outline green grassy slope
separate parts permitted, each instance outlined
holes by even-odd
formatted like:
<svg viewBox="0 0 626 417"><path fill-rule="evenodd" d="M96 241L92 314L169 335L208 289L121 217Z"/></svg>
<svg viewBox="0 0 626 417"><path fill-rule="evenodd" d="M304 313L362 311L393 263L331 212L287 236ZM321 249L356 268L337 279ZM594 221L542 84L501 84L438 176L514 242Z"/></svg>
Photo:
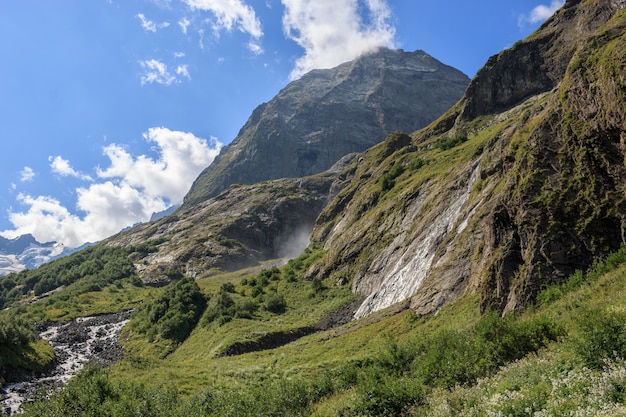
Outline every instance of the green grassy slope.
<svg viewBox="0 0 626 417"><path fill-rule="evenodd" d="M541 295L541 303L521 314L503 320L491 313L481 317L477 296L463 296L434 315L418 317L410 310L388 310L328 330L320 331L275 348L231 356L219 356L225 345L311 324L351 298L347 290L323 285L315 290L310 282L288 281L294 263L280 268L281 277L265 286L267 296L273 284L285 295L288 310L280 315L259 309L250 319L234 317L223 324L198 325L189 338L164 357L141 334L128 335L129 356L109 370L87 369L51 400L27 406L25 415L153 415L235 415L316 415L320 416L395 415L486 415L490 413L509 415L528 415L530 409L554 416L582 410L589 415L599 415L601 409L617 415L623 411L626 364L621 360L626 351L626 250L600 263L588 274L576 273L565 285L547 288ZM234 286L233 298L250 299L248 282L268 272L223 279ZM201 285L205 294L215 294L220 291L215 285ZM300 262L317 255L310 251ZM304 270L295 267L296 275Z"/></svg>

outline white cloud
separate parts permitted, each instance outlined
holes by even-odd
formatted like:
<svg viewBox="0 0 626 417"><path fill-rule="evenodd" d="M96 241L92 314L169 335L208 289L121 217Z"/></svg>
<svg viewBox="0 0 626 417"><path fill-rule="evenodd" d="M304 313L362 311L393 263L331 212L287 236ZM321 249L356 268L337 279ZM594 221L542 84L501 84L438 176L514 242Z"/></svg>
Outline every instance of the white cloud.
<svg viewBox="0 0 626 417"><path fill-rule="evenodd" d="M182 82L182 78L191 79L191 78L186 65L178 65L172 72L165 63L156 59L150 59L139 62L144 71L140 76L141 84L142 85L155 83L167 86L174 84L178 84Z"/></svg>
<svg viewBox="0 0 626 417"><path fill-rule="evenodd" d="M286 9L283 18L283 26L286 36L294 41L304 49L304 55L298 59L290 76L294 80L312 69L333 67L343 62L350 60L363 53L381 47L395 47L395 28L391 23L392 14L386 0L281 0Z"/></svg>
<svg viewBox="0 0 626 417"><path fill-rule="evenodd" d="M14 230L5 230L1 234L10 238L31 232L39 241L57 241L73 248L87 242L98 241L117 232L123 228L142 221L147 221L154 212L162 211L172 204L180 203L194 180L204 168L210 164L219 152L221 145L214 137L208 141L186 132L174 131L164 128L151 128L144 135L144 139L153 145L159 156L155 159L145 155L133 156L121 145L112 144L102 149L110 161L109 167L96 169L99 181L76 190L77 197L76 206L79 214L73 213L58 200L49 196L32 196L20 193L17 200L28 208L23 212L11 211L8 218L14 226ZM55 164L60 172L69 172L70 164L66 161Z"/></svg>
<svg viewBox="0 0 626 417"><path fill-rule="evenodd" d="M181 29L181 30L186 36L188 28L191 23L187 18L183 17L182 19L178 21L178 24Z"/></svg>
<svg viewBox="0 0 626 417"><path fill-rule="evenodd" d="M187 65L179 65L178 67L177 65L176 71L175 71L178 76L184 77L188 79L191 79L191 77L189 73Z"/></svg>
<svg viewBox="0 0 626 417"><path fill-rule="evenodd" d="M248 48L253 54L257 55L261 55L264 51L261 45L253 41L250 41L247 46Z"/></svg>
<svg viewBox="0 0 626 417"><path fill-rule="evenodd" d="M53 173L65 177L69 176L88 181L94 181L89 175L79 172L72 168L68 160L66 160L59 156L54 157L50 156L49 159L51 168Z"/></svg>
<svg viewBox="0 0 626 417"><path fill-rule="evenodd" d="M213 32L216 37L220 36L221 32L236 30L250 35L251 40L247 45L248 49L255 55L259 55L264 52L259 41L263 34L262 24L253 8L242 0L183 0L184 3L193 10L199 10L208 12L213 15L212 26ZM186 34L190 22L186 19L179 21L182 31ZM204 49L203 37L204 31L199 28L198 33L200 37L200 46Z"/></svg>
<svg viewBox="0 0 626 417"><path fill-rule="evenodd" d="M230 31L235 28L243 33L247 33L254 38L258 39L263 36L262 26L253 8L241 0L182 0L192 9L201 10L211 12L215 17L214 30L220 32L223 30Z"/></svg>
<svg viewBox="0 0 626 417"><path fill-rule="evenodd" d="M21 178L20 179L21 182L29 182L33 180L36 174L35 173L33 169L27 166L25 166L20 173Z"/></svg>
<svg viewBox="0 0 626 417"><path fill-rule="evenodd" d="M135 16L140 19L142 27L145 31L155 32L159 29L165 28L171 25L170 24L169 22L156 23L146 18L144 14L139 13Z"/></svg>
<svg viewBox="0 0 626 417"><path fill-rule="evenodd" d="M535 24L540 23L546 20L550 17L559 9L565 4L565 0L552 0L549 6L541 4L537 6L527 15L523 15L518 19L518 23L520 27L524 26L527 23L531 24Z"/></svg>
<svg viewBox="0 0 626 417"><path fill-rule="evenodd" d="M164 128L153 128L143 135L145 140L156 144L161 157L156 161L144 155L134 158L122 147L118 145L110 145L104 148L104 153L111 161L111 165L106 169L97 169L99 178L120 178L124 183L136 188L141 188L147 195L163 197L175 203L181 202L190 185L202 169L209 165L221 148L221 144L213 138L210 143L189 133L174 131Z"/></svg>

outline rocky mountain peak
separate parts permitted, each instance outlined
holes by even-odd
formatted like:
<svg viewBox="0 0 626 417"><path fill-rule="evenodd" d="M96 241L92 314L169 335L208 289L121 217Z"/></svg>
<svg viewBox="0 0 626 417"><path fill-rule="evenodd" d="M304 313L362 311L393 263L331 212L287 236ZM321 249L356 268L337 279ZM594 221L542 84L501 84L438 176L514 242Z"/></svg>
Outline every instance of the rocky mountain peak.
<svg viewBox="0 0 626 417"><path fill-rule="evenodd" d="M185 199L184 206L188 207L216 195L233 183L251 184L271 179L301 177L325 171L346 154L363 151L382 140L386 135L396 130L413 131L426 125L444 112L461 97L470 79L459 71L443 64L422 51L408 52L397 50L379 49L332 69L314 70L288 85L272 100L256 108L237 136L196 180Z"/></svg>

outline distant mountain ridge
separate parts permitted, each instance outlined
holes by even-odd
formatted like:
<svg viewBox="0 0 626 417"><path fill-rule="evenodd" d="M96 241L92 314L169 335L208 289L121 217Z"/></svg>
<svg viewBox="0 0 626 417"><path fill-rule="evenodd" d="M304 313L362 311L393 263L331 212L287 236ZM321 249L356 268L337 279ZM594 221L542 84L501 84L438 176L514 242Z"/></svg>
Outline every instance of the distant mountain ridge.
<svg viewBox="0 0 626 417"><path fill-rule="evenodd" d="M0 236L0 276L26 269L33 269L43 264L58 258L68 255L81 249L89 245L87 244L78 248L66 248L62 243L52 242L47 242L43 243L39 242L30 234L25 234L13 239L8 239Z"/></svg>
<svg viewBox="0 0 626 417"><path fill-rule="evenodd" d="M251 184L279 178L298 178L322 172L328 169L343 156L355 152L361 152L379 142L387 135L397 130L411 132L425 126L451 107L463 94L470 80L461 72L438 61L423 51L407 52L397 50L379 49L332 69L314 70L288 85L270 101L257 107L232 143L224 148L212 164L201 173L186 196L183 206L187 208L203 200L215 196L232 184Z"/></svg>

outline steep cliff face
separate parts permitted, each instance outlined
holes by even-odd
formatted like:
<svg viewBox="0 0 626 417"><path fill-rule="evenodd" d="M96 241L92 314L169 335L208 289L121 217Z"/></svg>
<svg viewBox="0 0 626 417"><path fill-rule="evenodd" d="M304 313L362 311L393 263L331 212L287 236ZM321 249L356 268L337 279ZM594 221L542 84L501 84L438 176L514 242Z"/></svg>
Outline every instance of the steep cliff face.
<svg viewBox="0 0 626 417"><path fill-rule="evenodd" d="M492 221L490 226L491 244L495 256L483 283L483 302L485 307L512 310L531 301L544 283L562 280L576 269L586 269L595 257L601 256L625 243L626 211L626 172L624 163L626 139L626 48L626 12L623 1L582 2L559 14L571 13L583 20L592 15L596 28L580 39L559 84L544 112L526 124L529 132L518 141L513 140L509 147L512 161L503 160L500 172L512 179L503 187L501 199L492 212Z"/></svg>
<svg viewBox="0 0 626 417"><path fill-rule="evenodd" d="M444 112L461 97L469 81L464 74L439 62L422 51L406 52L383 49L329 70L315 70L288 85L273 100L258 107L233 141L197 179L185 199L184 207L189 207L198 202L216 195L233 183L250 184L272 179L301 177L324 171L346 154L364 151L395 130L413 131L426 125Z"/></svg>
<svg viewBox="0 0 626 417"><path fill-rule="evenodd" d="M407 299L417 312L429 313L465 291L480 291L483 307L507 311L525 307L545 284L563 280L576 269L585 269L596 259L624 243L626 207L626 120L624 115L626 107L626 12L623 1L595 1L570 1L532 36L490 60L471 83L463 99L436 122L409 137L395 134L360 157L349 170L353 180L321 214L312 239L325 245L326 256L309 271L309 275L353 280L353 290L367 296L357 317Z"/></svg>

